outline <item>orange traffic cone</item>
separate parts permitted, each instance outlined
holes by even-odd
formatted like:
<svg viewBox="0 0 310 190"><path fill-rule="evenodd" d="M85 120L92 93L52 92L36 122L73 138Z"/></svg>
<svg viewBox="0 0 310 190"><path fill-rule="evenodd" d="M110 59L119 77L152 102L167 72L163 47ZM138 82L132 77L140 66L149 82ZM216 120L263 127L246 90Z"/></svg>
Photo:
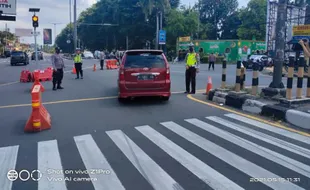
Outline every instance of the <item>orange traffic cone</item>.
<svg viewBox="0 0 310 190"><path fill-rule="evenodd" d="M72 70L72 74L76 74L76 70L74 66L73 66Z"/></svg>
<svg viewBox="0 0 310 190"><path fill-rule="evenodd" d="M93 69L93 71L96 71L96 64L94 64Z"/></svg>
<svg viewBox="0 0 310 190"><path fill-rule="evenodd" d="M212 88L212 79L209 75L208 80L208 82L206 86L206 93L207 95Z"/></svg>

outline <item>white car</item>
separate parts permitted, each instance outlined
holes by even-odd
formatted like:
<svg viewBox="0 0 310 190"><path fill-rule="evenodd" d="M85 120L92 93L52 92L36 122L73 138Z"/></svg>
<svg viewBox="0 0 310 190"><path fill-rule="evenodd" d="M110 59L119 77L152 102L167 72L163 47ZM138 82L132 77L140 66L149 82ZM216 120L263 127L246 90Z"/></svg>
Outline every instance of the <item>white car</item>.
<svg viewBox="0 0 310 190"><path fill-rule="evenodd" d="M84 58L87 59L94 59L94 57L93 53L85 51L83 54Z"/></svg>

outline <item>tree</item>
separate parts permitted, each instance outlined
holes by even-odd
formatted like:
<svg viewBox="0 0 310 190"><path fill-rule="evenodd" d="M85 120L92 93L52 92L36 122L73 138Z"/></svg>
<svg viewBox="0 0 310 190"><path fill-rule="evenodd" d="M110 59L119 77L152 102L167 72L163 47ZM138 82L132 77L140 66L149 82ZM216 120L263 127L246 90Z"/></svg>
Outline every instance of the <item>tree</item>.
<svg viewBox="0 0 310 190"><path fill-rule="evenodd" d="M65 53L72 53L73 51L73 39L72 35L73 27L72 25L68 24L61 32L56 38L56 42L55 42L58 47ZM67 43L67 40L70 40L70 43Z"/></svg>
<svg viewBox="0 0 310 190"><path fill-rule="evenodd" d="M0 52L3 52L3 49L6 43L6 39L7 41L11 41L15 40L15 38L14 34L11 33L7 31L0 31Z"/></svg>
<svg viewBox="0 0 310 190"><path fill-rule="evenodd" d="M239 17L239 11L236 11L229 17L224 20L223 23L221 37L221 39L238 39L238 35L237 33L238 29L241 24L241 21Z"/></svg>
<svg viewBox="0 0 310 190"><path fill-rule="evenodd" d="M219 33L222 29L223 25L223 22L234 13L238 6L238 1L236 0L210 0L206 1L199 1L198 5L199 9L200 16L200 20L202 24L209 24L210 28L206 31L205 32L209 39L216 39L219 37Z"/></svg>
<svg viewBox="0 0 310 190"><path fill-rule="evenodd" d="M257 40L264 40L265 38L266 26L266 17L267 13L266 0L251 0L248 4L246 8L241 10L239 15L242 23L239 28L237 33L239 38L245 40L252 40L254 36Z"/></svg>
<svg viewBox="0 0 310 190"><path fill-rule="evenodd" d="M171 8L171 9L175 9L179 7L180 3L180 0L169 0Z"/></svg>

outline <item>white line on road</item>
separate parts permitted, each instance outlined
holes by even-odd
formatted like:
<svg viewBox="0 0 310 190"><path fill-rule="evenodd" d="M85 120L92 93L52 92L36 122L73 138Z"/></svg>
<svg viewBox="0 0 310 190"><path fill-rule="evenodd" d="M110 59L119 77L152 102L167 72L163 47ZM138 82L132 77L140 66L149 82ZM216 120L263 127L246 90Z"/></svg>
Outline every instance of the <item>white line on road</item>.
<svg viewBox="0 0 310 190"><path fill-rule="evenodd" d="M216 127L204 122L197 119L188 119L184 120L200 128L201 129L213 134L234 144L263 157L271 161L279 164L283 166L299 173L305 176L310 176L310 166L307 165L295 160L261 146L254 143L245 139Z"/></svg>
<svg viewBox="0 0 310 190"><path fill-rule="evenodd" d="M253 120L247 118L236 114L227 114L224 116L226 116L233 119L238 120L251 125L273 132L278 134L295 140L298 141L309 144L310 146L310 138L302 135L296 134L298 133L293 133L289 131L271 126L267 124L266 124Z"/></svg>
<svg viewBox="0 0 310 190"><path fill-rule="evenodd" d="M84 164L87 170L94 169L101 169L109 171L109 174L102 174L98 175L94 174L89 174L89 175L92 179L96 179L97 180L92 180L93 185L96 190L125 190L125 189L105 157L102 153L94 140L91 135L84 135L80 136L74 137L78 150L82 158Z"/></svg>
<svg viewBox="0 0 310 190"><path fill-rule="evenodd" d="M199 147L213 155L223 161L227 163L241 171L255 178L262 178L260 177L269 178L274 178L279 179L280 177L265 169L231 152L212 142L190 131L175 123L171 122L166 122L162 124L170 130L175 133ZM266 185L274 189L281 190L285 190L302 189L294 184L287 182L278 183L262 182Z"/></svg>
<svg viewBox="0 0 310 190"><path fill-rule="evenodd" d="M58 145L56 140L52 140L48 141L38 142L38 170L43 173L42 174L42 178L38 181L38 190L67 190L65 181L64 180L63 168L61 162L60 155L58 149Z"/></svg>
<svg viewBox="0 0 310 190"><path fill-rule="evenodd" d="M277 146L283 149L285 149L296 154L303 156L307 158L310 158L310 155L309 150L306 149L302 147L300 147L296 145L282 140L266 134L249 128L241 125L236 125L236 124L226 120L220 118L215 116L210 116L212 117L205 117L208 119L215 122L227 127L235 130L253 137L266 142L273 145Z"/></svg>
<svg viewBox="0 0 310 190"><path fill-rule="evenodd" d="M155 144L180 163L195 175L198 177L212 188L214 189L229 190L242 190L243 188L233 182L200 160L192 155L182 148L170 140L165 137L149 126L145 125L146 126L135 127L136 129L149 139Z"/></svg>
<svg viewBox="0 0 310 190"><path fill-rule="evenodd" d="M126 135L120 130L110 131L106 132L112 140L125 155L136 168L152 186L156 190L175 190L177 186L179 190L184 189L179 187L181 186L168 174L154 161L138 146Z"/></svg>
<svg viewBox="0 0 310 190"><path fill-rule="evenodd" d="M1 189L6 190L11 190L12 186L12 181L11 181L7 178L7 174L10 170L14 170L16 166L17 157L19 146L10 146L8 147L4 147L0 148L0 185Z"/></svg>

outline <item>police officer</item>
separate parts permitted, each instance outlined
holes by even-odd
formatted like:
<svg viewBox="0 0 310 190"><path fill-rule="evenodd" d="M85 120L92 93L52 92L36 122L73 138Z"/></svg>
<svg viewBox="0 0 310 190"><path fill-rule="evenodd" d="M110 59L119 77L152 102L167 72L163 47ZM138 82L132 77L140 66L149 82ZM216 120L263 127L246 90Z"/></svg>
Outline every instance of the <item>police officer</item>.
<svg viewBox="0 0 310 190"><path fill-rule="evenodd" d="M105 53L103 49L102 53L101 51L99 56L100 58L100 68L101 66L100 70L103 70L105 57Z"/></svg>
<svg viewBox="0 0 310 190"><path fill-rule="evenodd" d="M65 68L63 59L60 55L60 50L57 46L55 49L55 54L51 56L51 59L54 71L53 72L53 90L62 89L64 88L61 85L63 77L64 72L63 70L64 66ZM57 88L56 86L57 84Z"/></svg>
<svg viewBox="0 0 310 190"><path fill-rule="evenodd" d="M199 71L200 58L198 54L194 52L194 46L192 43L189 48L189 54L188 52L185 58L186 68L185 79L186 77L186 91L185 93L195 94L196 90L196 73L200 72ZM190 83L191 85L191 92L190 89Z"/></svg>
<svg viewBox="0 0 310 190"><path fill-rule="evenodd" d="M83 75L82 64L82 57L81 52L79 48L76 49L76 54L75 54L73 59L74 61L76 72L77 76L76 79L79 79L79 75L81 75L81 79L83 79Z"/></svg>

